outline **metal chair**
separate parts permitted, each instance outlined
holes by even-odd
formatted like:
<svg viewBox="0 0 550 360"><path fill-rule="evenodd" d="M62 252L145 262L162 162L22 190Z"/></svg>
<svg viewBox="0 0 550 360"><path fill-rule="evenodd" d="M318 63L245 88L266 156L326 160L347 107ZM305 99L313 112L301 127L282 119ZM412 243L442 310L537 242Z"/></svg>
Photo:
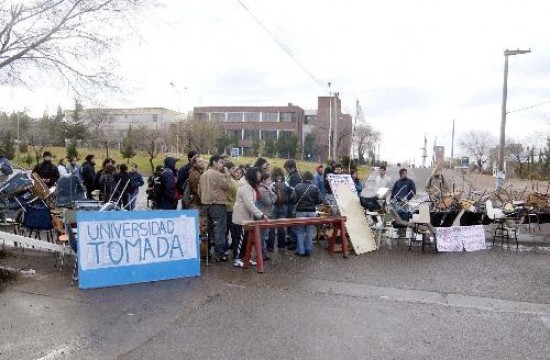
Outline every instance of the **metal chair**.
<svg viewBox="0 0 550 360"><path fill-rule="evenodd" d="M419 210L418 214L414 214L410 222L413 226L413 230L411 236L409 240L409 251L412 247L412 243L418 241L416 236L421 235L421 245L423 253L426 245L431 245L430 238L432 235L434 239L434 246L436 243L436 234L435 230L431 224L430 211L430 202L425 202L420 204L418 208Z"/></svg>
<svg viewBox="0 0 550 360"><path fill-rule="evenodd" d="M506 238L508 248L509 246L510 233L513 235L516 242L516 248L519 248L518 240L519 222L520 218L511 217L507 217L501 209L494 208L491 200L486 200L486 208L487 216L492 220L494 224L493 237L493 247L494 247L496 238L500 238L503 245Z"/></svg>

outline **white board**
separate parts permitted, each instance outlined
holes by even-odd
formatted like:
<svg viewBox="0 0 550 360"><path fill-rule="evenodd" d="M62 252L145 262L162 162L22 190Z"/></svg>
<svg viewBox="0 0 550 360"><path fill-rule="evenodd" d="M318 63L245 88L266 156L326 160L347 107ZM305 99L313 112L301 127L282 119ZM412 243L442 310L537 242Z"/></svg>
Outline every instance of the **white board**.
<svg viewBox="0 0 550 360"><path fill-rule="evenodd" d="M461 226L441 227L437 227L436 230L437 245L438 251L444 252L457 251L474 251L486 249L485 236L483 225L476 225L474 226Z"/></svg>
<svg viewBox="0 0 550 360"><path fill-rule="evenodd" d="M341 175L329 174L328 179L339 210L341 215L347 217L346 224L346 228L350 238L352 247L355 253L359 255L371 251L376 250L376 246L373 233L364 214L363 208L360 204L358 196L351 176L347 174Z"/></svg>

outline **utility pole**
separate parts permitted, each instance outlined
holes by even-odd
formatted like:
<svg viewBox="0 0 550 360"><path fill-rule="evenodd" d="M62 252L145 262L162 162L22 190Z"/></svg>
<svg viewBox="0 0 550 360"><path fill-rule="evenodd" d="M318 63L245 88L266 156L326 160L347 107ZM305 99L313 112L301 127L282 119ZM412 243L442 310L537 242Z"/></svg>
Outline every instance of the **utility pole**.
<svg viewBox="0 0 550 360"><path fill-rule="evenodd" d="M329 124L328 143L328 152L327 157L331 159L332 131L332 99L331 86L331 82L328 82L329 94Z"/></svg>
<svg viewBox="0 0 550 360"><path fill-rule="evenodd" d="M331 97L331 102L332 102L334 98L334 104L333 109L335 113L334 119L335 119L334 125L333 146L333 154L332 158L335 159L337 158L338 138L338 123L340 119L339 114L340 116L340 112L338 111L337 102L336 100L338 99L339 93L337 92L336 91L333 97Z"/></svg>
<svg viewBox="0 0 550 360"><path fill-rule="evenodd" d="M496 186L497 190L501 189L505 181L504 160L505 135L506 119L507 111L506 113L507 91L508 63L508 57L515 55L530 53L531 51L530 49L526 50L510 50L506 49L504 52L505 60L504 73L503 92L503 96L501 112L501 118L500 139L499 146L498 169L496 179Z"/></svg>

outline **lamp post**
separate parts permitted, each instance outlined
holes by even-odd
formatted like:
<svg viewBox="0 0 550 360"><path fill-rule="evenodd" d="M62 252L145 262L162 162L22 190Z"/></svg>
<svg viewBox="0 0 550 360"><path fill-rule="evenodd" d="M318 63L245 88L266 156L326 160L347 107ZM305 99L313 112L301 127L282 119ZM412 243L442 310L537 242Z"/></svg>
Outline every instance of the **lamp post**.
<svg viewBox="0 0 550 360"><path fill-rule="evenodd" d="M505 60L504 73L503 92L503 96L501 114L500 143L499 144L498 169L496 179L496 188L501 189L505 180L504 163L505 132L506 122L506 116L507 88L508 66L508 56L530 53L531 51L530 49L526 50L510 50L506 49L504 52Z"/></svg>
<svg viewBox="0 0 550 360"><path fill-rule="evenodd" d="M331 87L331 82L328 82L329 94L329 124L328 143L328 153L327 157L330 159L332 155L331 155L332 127L332 95L330 87Z"/></svg>

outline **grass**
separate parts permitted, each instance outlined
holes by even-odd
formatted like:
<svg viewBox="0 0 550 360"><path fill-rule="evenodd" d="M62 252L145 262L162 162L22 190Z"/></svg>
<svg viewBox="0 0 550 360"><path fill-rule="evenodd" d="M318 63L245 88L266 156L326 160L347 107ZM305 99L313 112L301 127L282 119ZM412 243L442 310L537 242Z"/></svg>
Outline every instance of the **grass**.
<svg viewBox="0 0 550 360"><path fill-rule="evenodd" d="M144 151L139 151L136 156L130 159L128 163L136 163L140 172L145 176L151 176L151 169L148 154ZM79 160L79 165L83 162L85 157L89 154L95 155L97 164L96 168L100 167L102 162L107 156L104 149L82 148L78 148ZM176 166L180 167L187 163L187 159L186 154L177 155L170 153L160 153L153 161L154 166L163 165L164 158L167 156L173 156L179 160ZM12 162L27 169L27 165L23 160L28 154L32 156L33 160L30 166L31 170L36 165L33 148L29 147L28 153L17 153L15 158ZM60 147L48 147L44 149L50 151L55 159L53 161L56 165L60 159L66 156L66 148ZM318 163L296 160L297 166L301 171L311 171L313 174ZM232 158L233 163L240 165L253 164L257 158L249 157ZM122 158L120 151L117 149L110 149L109 156L114 159L117 163L125 163L128 161ZM276 158L266 158L270 164L270 168L278 167L282 168L286 159ZM360 166L358 170L360 179L364 179L370 168L365 166ZM208 159L210 155L203 155Z"/></svg>

